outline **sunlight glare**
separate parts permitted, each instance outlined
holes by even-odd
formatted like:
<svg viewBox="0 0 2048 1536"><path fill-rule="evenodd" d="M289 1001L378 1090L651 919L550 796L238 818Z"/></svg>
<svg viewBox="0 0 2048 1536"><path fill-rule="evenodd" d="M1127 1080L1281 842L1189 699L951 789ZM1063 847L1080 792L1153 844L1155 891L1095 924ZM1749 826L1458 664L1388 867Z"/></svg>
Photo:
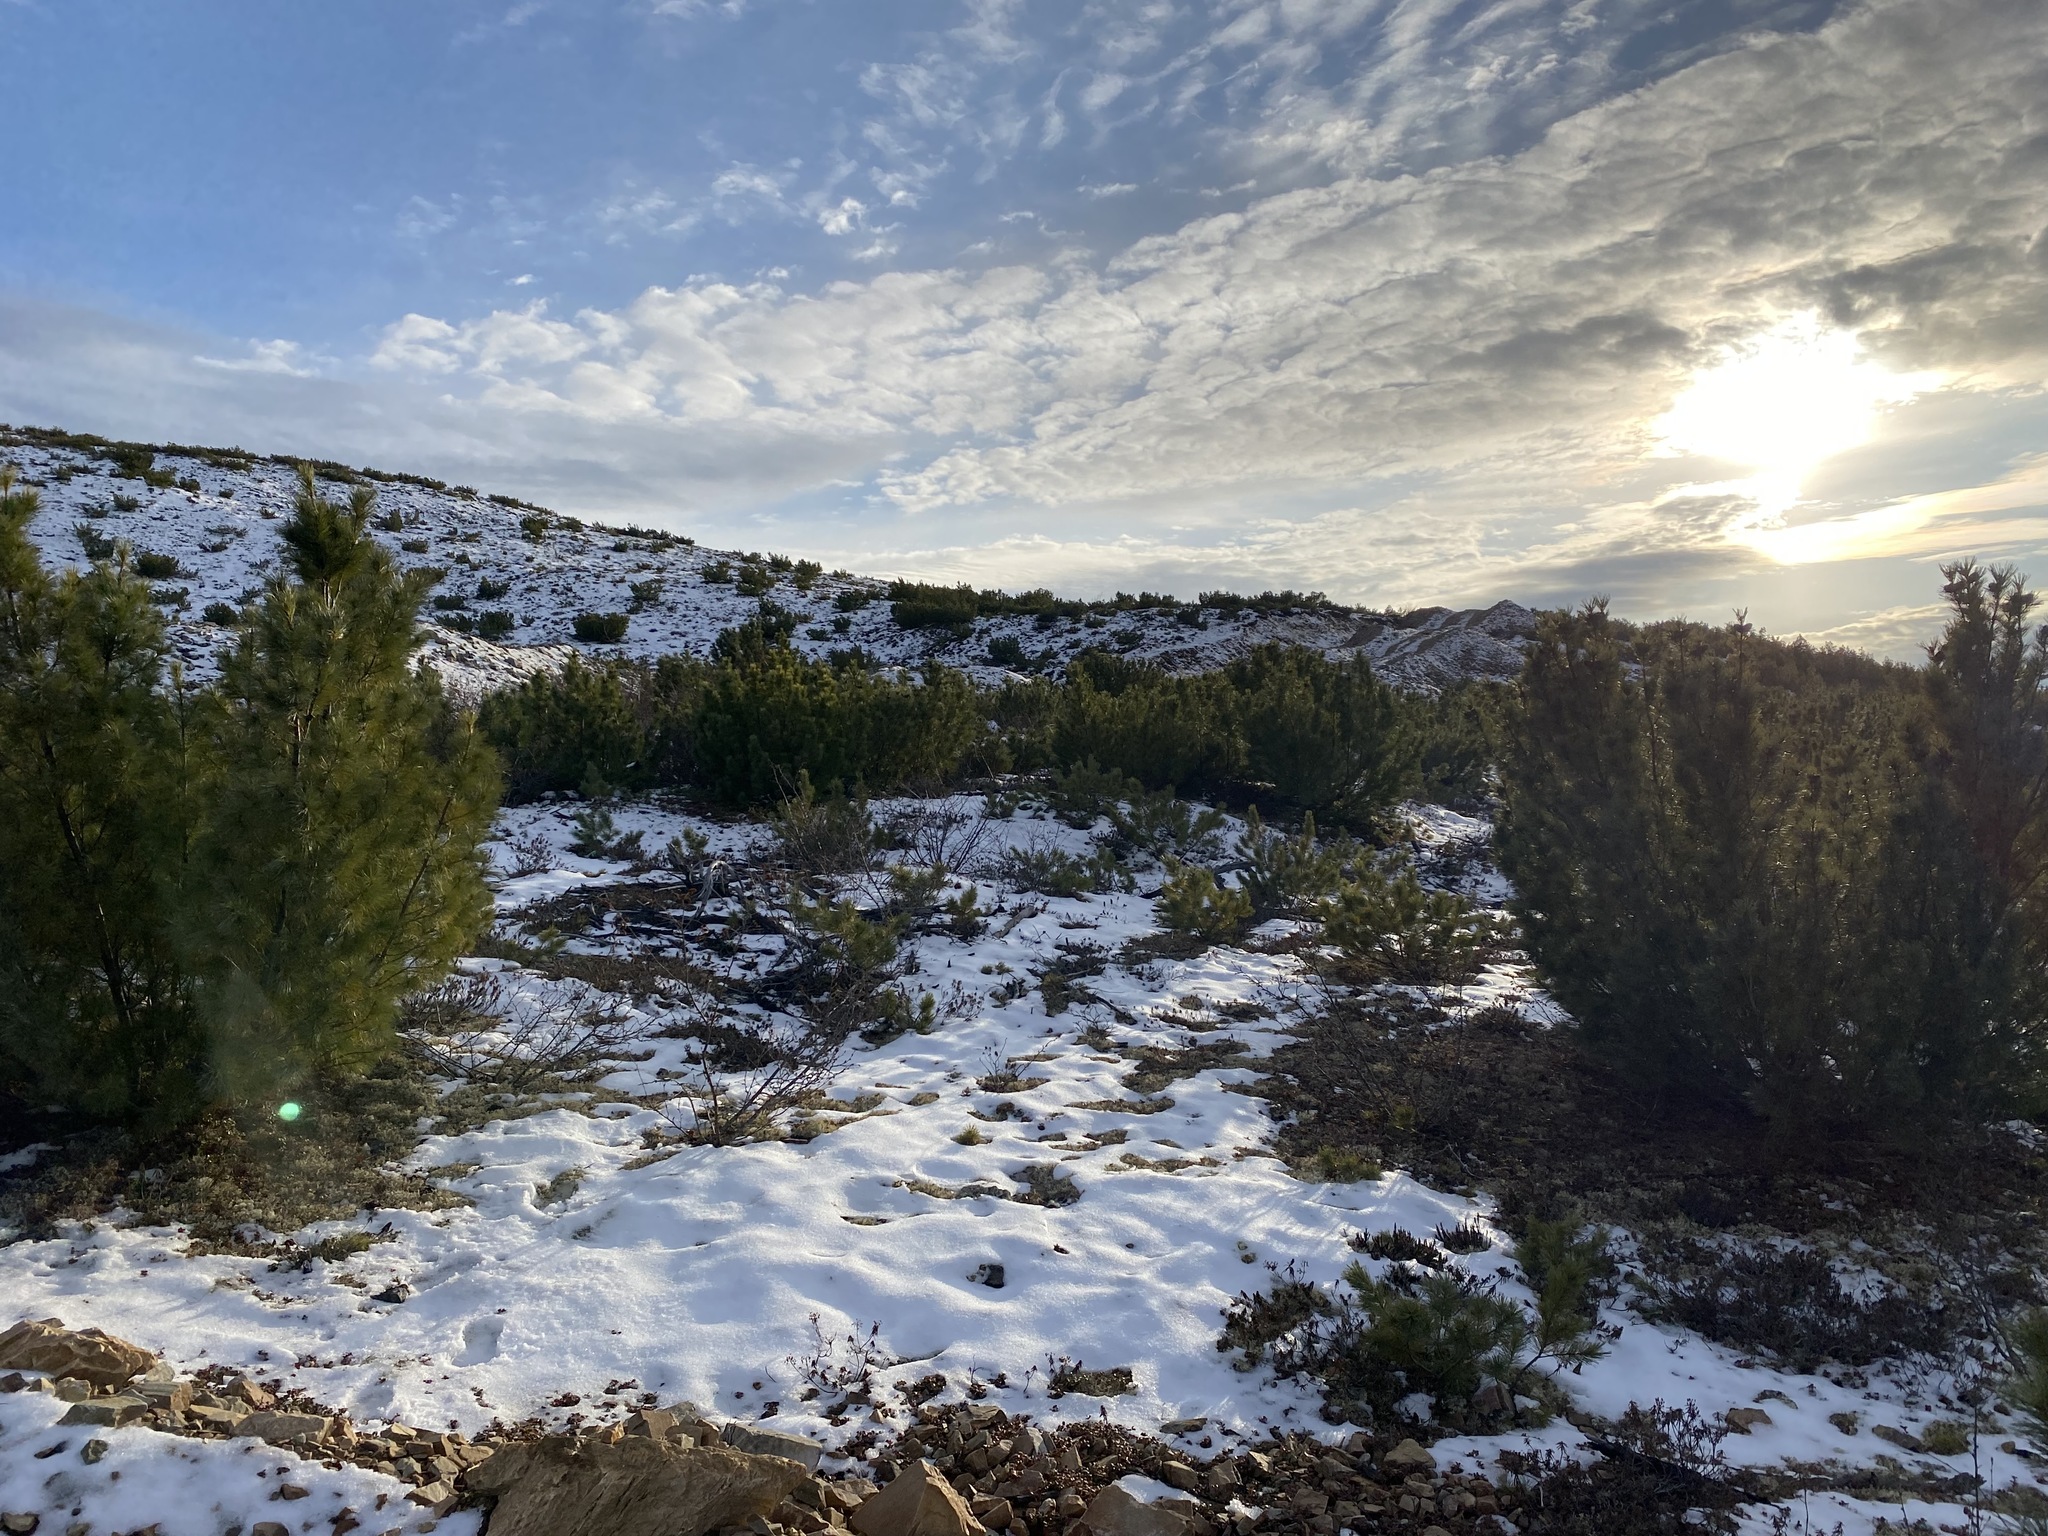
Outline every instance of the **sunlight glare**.
<svg viewBox="0 0 2048 1536"><path fill-rule="evenodd" d="M1773 521L1798 500L1802 483L1822 462L1871 440L1883 407L1904 402L1941 384L1940 374L1898 374L1863 356L1855 334L1827 326L1816 313L1808 312L1790 317L1729 351L1698 374L1652 429L1665 455L1698 455L1750 469L1748 478L1685 489L1690 495L1709 491L1742 495L1756 504L1756 521Z"/></svg>

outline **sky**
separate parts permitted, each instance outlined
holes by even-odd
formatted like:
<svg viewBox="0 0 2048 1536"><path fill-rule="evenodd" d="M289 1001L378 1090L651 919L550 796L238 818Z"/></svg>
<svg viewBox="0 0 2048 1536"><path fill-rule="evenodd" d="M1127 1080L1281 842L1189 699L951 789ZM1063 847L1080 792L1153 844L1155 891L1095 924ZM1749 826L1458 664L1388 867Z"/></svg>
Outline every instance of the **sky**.
<svg viewBox="0 0 2048 1536"><path fill-rule="evenodd" d="M1599 593L1633 616L1686 613L1908 655L1937 625L1941 562L1968 555L2048 575L2048 17L2040 0L713 0L363 0L315 8L233 0L0 0L0 421L340 459L474 484L582 515L675 527L714 545L783 551L866 572L1072 592L1312 589L1359 604L1574 603Z"/></svg>

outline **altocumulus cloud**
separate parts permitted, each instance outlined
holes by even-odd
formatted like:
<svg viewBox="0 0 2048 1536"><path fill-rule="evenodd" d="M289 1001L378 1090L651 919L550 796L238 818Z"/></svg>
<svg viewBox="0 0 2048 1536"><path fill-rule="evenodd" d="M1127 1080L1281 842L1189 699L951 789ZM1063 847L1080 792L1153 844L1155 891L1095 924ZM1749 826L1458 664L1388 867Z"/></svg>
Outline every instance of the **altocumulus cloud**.
<svg viewBox="0 0 2048 1536"><path fill-rule="evenodd" d="M817 287L705 280L649 289L622 307L558 315L539 305L466 317L404 316L381 335L370 370L345 379L264 378L273 420L296 390L328 390L326 441L427 442L429 464L470 463L586 508L731 516L768 506L797 541L987 579L1268 581L1395 597L1561 591L1644 572L1742 568L1763 558L1728 534L1752 509L1677 489L1731 478L1658 452L1654 423L1718 351L1801 313L1856 333L1865 355L1902 372L1938 374L1944 396L1991 399L2039 390L2048 372L2048 11L2035 0L1874 0L1808 34L1768 35L1567 114L1513 150L1397 174L1357 169L1132 243L1104 260L1077 249L1026 265L897 271ZM1333 99L1325 140L1340 167L1375 130ZM250 389L256 376L213 367L208 389ZM1971 471L1992 483L2013 466L1989 461Z"/></svg>

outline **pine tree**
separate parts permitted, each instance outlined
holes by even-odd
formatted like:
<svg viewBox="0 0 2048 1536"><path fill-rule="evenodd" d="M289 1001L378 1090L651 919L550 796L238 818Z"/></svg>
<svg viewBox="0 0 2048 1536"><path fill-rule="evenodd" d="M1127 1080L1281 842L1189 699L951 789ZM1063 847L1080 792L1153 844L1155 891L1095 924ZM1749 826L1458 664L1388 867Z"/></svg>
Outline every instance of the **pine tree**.
<svg viewBox="0 0 2048 1536"><path fill-rule="evenodd" d="M191 803L184 785L184 696L162 694L164 633L145 584L129 569L125 547L85 571L54 578L42 568L24 529L37 508L34 493L13 490L11 471L0 471L0 870L0 1070L44 1097L102 1114L173 1118L190 1111L203 1093L204 1064L185 979L163 917L182 874Z"/></svg>
<svg viewBox="0 0 2048 1536"><path fill-rule="evenodd" d="M302 487L284 536L292 574L273 579L224 662L212 747L218 764L211 817L193 858L203 893L187 929L222 1090L239 1099L279 1090L311 1072L360 1068L389 1044L398 998L442 973L486 919L489 907L478 854L496 803L495 763L470 719L449 709L433 675L411 665L423 579L399 574L365 531L372 507L364 494L343 509L320 498L310 471L302 471Z"/></svg>

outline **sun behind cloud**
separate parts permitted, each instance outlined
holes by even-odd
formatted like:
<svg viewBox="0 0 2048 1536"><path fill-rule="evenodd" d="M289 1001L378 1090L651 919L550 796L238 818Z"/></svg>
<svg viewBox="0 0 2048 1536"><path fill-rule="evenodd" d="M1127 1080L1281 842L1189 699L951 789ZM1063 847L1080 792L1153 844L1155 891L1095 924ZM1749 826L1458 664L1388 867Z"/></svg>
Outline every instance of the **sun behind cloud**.
<svg viewBox="0 0 2048 1536"><path fill-rule="evenodd" d="M1946 376L1933 370L1899 374L1866 356L1855 333L1830 326L1813 310L1789 316L1730 349L1698 373L1651 430L1663 454L1699 457L1743 468L1748 474L1711 484L1679 487L1672 496L1736 495L1754 508L1728 529L1729 538L1777 558L1789 558L1783 515L1798 504L1805 481L1826 461L1872 440L1886 411L1943 386Z"/></svg>

